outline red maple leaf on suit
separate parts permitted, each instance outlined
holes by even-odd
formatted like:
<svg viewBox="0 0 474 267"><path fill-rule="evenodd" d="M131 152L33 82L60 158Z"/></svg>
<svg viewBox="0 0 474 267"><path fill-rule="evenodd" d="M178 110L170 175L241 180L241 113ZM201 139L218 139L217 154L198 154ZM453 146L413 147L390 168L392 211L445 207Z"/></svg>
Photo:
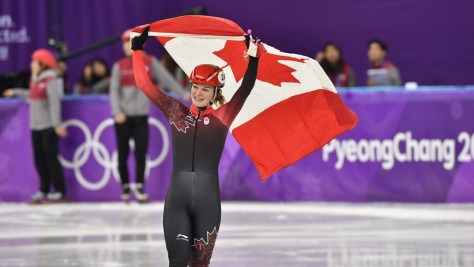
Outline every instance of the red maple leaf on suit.
<svg viewBox="0 0 474 267"><path fill-rule="evenodd" d="M213 250L216 242L217 234L216 228L215 227L212 233L207 233L207 242L203 239L195 240L195 244L191 246L192 248L192 255L191 260L189 266L192 267L205 267L209 266L212 255Z"/></svg>
<svg viewBox="0 0 474 267"><path fill-rule="evenodd" d="M305 58L299 59L297 58L269 53L262 53L260 59L257 77L258 80L272 84L276 86L281 86L281 83L288 82L298 83L299 81L291 74L296 71L296 70L277 61L280 60L288 60L298 62L304 62ZM247 47L243 41L227 41L223 49L214 52L215 55L227 62L233 73L237 83L243 78L248 64L248 58L245 53L247 51Z"/></svg>

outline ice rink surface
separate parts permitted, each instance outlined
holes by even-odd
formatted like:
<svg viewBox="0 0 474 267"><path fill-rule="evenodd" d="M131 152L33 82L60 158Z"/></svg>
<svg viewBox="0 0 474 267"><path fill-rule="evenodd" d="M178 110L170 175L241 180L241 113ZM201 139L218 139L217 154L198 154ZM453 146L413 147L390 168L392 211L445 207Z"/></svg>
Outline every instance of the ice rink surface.
<svg viewBox="0 0 474 267"><path fill-rule="evenodd" d="M286 203L224 202L221 228L210 266L230 267L301 266L353 267L362 266L395 267L435 267L474 266L474 204L442 204L438 205L418 204L359 204L337 203ZM167 266L167 255L163 237L162 222L163 202L142 205L137 204L107 203L30 205L22 204L0 204L0 267L30 266L53 267L59 266L110 267L134 266Z"/></svg>

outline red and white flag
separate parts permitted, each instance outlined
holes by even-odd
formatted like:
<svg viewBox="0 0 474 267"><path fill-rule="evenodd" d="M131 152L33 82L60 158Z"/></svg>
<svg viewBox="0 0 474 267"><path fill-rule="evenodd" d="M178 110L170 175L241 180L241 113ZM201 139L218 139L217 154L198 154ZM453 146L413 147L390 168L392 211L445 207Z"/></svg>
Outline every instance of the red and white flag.
<svg viewBox="0 0 474 267"><path fill-rule="evenodd" d="M300 55L284 53L264 43L266 50L260 57L257 78L254 88L231 126L230 131L255 164L263 180L280 169L290 165L323 146L337 136L355 127L358 120L356 114L345 105L331 82L315 59ZM228 19L206 16L191 15L158 21L154 23L137 27L132 31L132 37L139 35L146 26L150 26L149 37L154 35L188 76L197 64L212 64L223 67L226 79L223 95L229 100L240 86L248 64L248 57L244 56L247 50L243 29Z"/></svg>

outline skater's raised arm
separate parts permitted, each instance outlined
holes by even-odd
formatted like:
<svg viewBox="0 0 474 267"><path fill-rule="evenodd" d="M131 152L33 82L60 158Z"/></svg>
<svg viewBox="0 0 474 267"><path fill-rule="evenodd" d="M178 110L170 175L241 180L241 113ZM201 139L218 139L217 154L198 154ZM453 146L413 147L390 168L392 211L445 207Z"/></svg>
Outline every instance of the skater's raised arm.
<svg viewBox="0 0 474 267"><path fill-rule="evenodd" d="M146 70L145 65L143 59L143 46L147 39L149 27L147 27L140 36L138 36L132 39L133 61L133 70L136 84L139 89L161 110L168 119L172 118L175 111L184 107L180 102L168 96L161 91L158 86L154 84L150 79Z"/></svg>

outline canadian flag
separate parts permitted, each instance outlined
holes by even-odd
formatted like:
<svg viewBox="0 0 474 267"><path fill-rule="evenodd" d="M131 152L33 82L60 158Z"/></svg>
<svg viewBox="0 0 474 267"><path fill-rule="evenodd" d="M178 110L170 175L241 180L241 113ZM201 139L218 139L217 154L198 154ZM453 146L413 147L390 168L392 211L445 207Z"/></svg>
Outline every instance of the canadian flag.
<svg viewBox="0 0 474 267"><path fill-rule="evenodd" d="M255 164L262 179L266 180L270 175L283 168L290 165L323 146L337 136L355 127L358 120L356 114L345 105L330 80L316 61L309 57L282 52L264 43L266 50L260 57L257 78L254 88L231 126L230 131ZM212 64L223 67L226 78L223 93L226 99L230 99L239 87L248 64L247 48L245 44L244 31L235 23L227 19L208 16L191 15L158 21L154 23L137 27L132 32L132 37L140 34L146 26L150 26L149 37L154 35L188 76L197 64Z"/></svg>

